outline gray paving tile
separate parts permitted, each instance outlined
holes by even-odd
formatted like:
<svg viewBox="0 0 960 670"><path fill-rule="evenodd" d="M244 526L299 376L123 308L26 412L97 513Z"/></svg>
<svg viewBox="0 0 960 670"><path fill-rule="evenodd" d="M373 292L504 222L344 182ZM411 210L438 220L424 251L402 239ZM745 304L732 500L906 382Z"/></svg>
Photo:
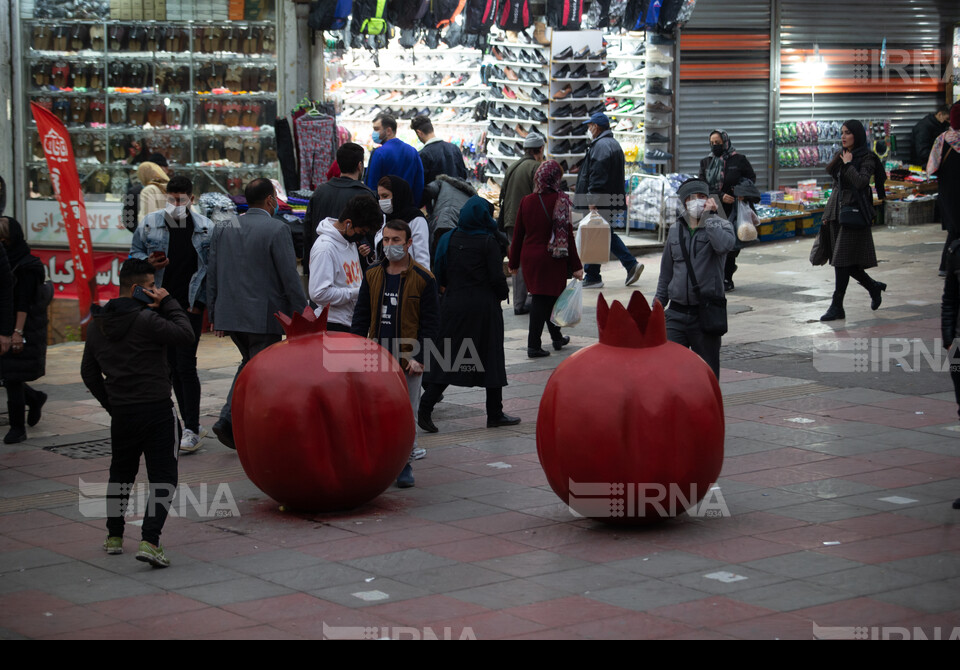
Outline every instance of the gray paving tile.
<svg viewBox="0 0 960 670"><path fill-rule="evenodd" d="M432 521L441 522L457 521L502 513L502 508L489 505L473 500L458 500L450 502L418 507L411 510L411 515Z"/></svg>
<svg viewBox="0 0 960 670"><path fill-rule="evenodd" d="M320 558L293 550L285 549L280 549L275 551L263 552L240 556L218 561L219 564L249 575L265 575L288 570L308 567L324 563Z"/></svg>
<svg viewBox="0 0 960 670"><path fill-rule="evenodd" d="M472 564L463 563L437 567L401 574L393 575L393 580L414 586L433 593L447 593L463 589L509 580L509 576L497 571L491 570Z"/></svg>
<svg viewBox="0 0 960 670"><path fill-rule="evenodd" d="M512 455L532 453L536 453L536 441L532 438L515 436L501 439L493 439L474 442L470 442L469 446L492 454L501 455Z"/></svg>
<svg viewBox="0 0 960 670"><path fill-rule="evenodd" d="M138 577L142 581L167 590L172 590L228 581L235 579L241 579L245 576L241 573L217 564L198 561L187 561L183 558L168 553L175 569L153 570Z"/></svg>
<svg viewBox="0 0 960 670"><path fill-rule="evenodd" d="M851 502L847 497L882 490L877 487L839 478L833 478L787 485L780 487L788 491L814 496L823 499L838 499L843 498L845 502Z"/></svg>
<svg viewBox="0 0 960 670"><path fill-rule="evenodd" d="M36 568L17 573L8 574L6 578L28 588L41 591L76 604L86 604L119 598L146 595L161 591L137 578L121 576L84 563L73 563ZM152 570L148 565L140 563L143 570ZM127 559L133 561L132 556Z"/></svg>
<svg viewBox="0 0 960 670"><path fill-rule="evenodd" d="M529 552L475 562L474 565L504 573L516 577L530 577L595 565L589 562L544 550Z"/></svg>
<svg viewBox="0 0 960 670"><path fill-rule="evenodd" d="M218 607L230 604L286 595L293 593L292 590L264 580L253 577L242 577L230 581L184 588L175 591L181 595Z"/></svg>
<svg viewBox="0 0 960 670"><path fill-rule="evenodd" d="M874 436L874 439L878 442L893 445L899 447L904 447L917 448L921 445L928 444L939 444L943 442L943 436L916 430L889 429Z"/></svg>
<svg viewBox="0 0 960 670"><path fill-rule="evenodd" d="M748 510L760 511L776 509L791 506L818 501L815 496L787 491L782 489L772 488L761 488L748 491L728 494L724 492L725 500L732 511L742 512L744 508Z"/></svg>
<svg viewBox="0 0 960 670"><path fill-rule="evenodd" d="M578 594L626 586L636 581L637 575L624 570L620 570L606 565L594 565L565 571L530 577L529 580L546 586Z"/></svg>
<svg viewBox="0 0 960 670"><path fill-rule="evenodd" d="M817 433L797 428L790 428L759 423L746 421L739 423L733 424L727 428L728 434L734 436L747 438L762 442L766 442L784 447L801 447L831 441L831 438L840 439L825 433Z"/></svg>
<svg viewBox="0 0 960 670"><path fill-rule="evenodd" d="M833 399L849 403L860 404L868 404L909 397L899 394L859 387L853 387L829 392L819 393L814 397Z"/></svg>
<svg viewBox="0 0 960 670"><path fill-rule="evenodd" d="M336 563L323 563L323 564L302 568L298 568L265 575L264 577L275 583L297 591L314 591L325 588L350 583L362 582L367 578L374 576L369 573L349 566Z"/></svg>
<svg viewBox="0 0 960 670"><path fill-rule="evenodd" d="M9 573L14 573L35 568L72 562L75 559L41 548L32 548L18 551L0 553L0 574Z"/></svg>
<svg viewBox="0 0 960 670"><path fill-rule="evenodd" d="M764 442L743 437L734 437L728 436L725 441L724 450L725 457L739 456L773 450L781 448L780 445Z"/></svg>
<svg viewBox="0 0 960 670"><path fill-rule="evenodd" d="M861 563L843 558L826 555L811 551L802 551L793 553L753 561L743 564L752 568L782 576L800 579L816 575L862 567Z"/></svg>
<svg viewBox="0 0 960 670"><path fill-rule="evenodd" d="M523 490L528 487L494 477L479 477L472 479L468 479L435 486L431 490L461 498L473 498L506 492Z"/></svg>
<svg viewBox="0 0 960 670"><path fill-rule="evenodd" d="M693 572L665 577L663 581L680 586L705 592L715 595L729 595L740 591L778 584L786 584L790 581L787 577L769 572L752 568L745 565L722 564L708 569L701 569ZM726 579L717 578L725 572Z"/></svg>
<svg viewBox="0 0 960 670"><path fill-rule="evenodd" d="M805 449L835 456L855 456L876 453L896 448L896 445L873 441L873 436L855 438L845 437L832 441L805 445Z"/></svg>
<svg viewBox="0 0 960 670"><path fill-rule="evenodd" d="M476 501L509 510L520 511L558 503L559 499L553 491L535 488L530 488L487 496L477 497Z"/></svg>
<svg viewBox="0 0 960 670"><path fill-rule="evenodd" d="M851 438L864 438L885 432L888 428L884 426L862 422L845 422L843 423L816 425L810 425L805 429L811 432L825 434L833 436Z"/></svg>
<svg viewBox="0 0 960 670"><path fill-rule="evenodd" d="M592 592L584 597L611 605L637 611L647 611L661 607L670 606L701 599L707 596L706 592L681 586L656 579L648 579L641 582L621 587Z"/></svg>
<svg viewBox="0 0 960 670"><path fill-rule="evenodd" d="M898 513L906 516L938 524L951 524L956 523L957 515L957 511L952 509L950 502L945 499L935 504L913 507L899 511Z"/></svg>
<svg viewBox="0 0 960 670"><path fill-rule="evenodd" d="M499 582L462 590L446 592L447 596L482 606L494 610L504 609L556 599L570 596L568 592L542 585L527 579L514 579L507 581Z"/></svg>
<svg viewBox="0 0 960 670"><path fill-rule="evenodd" d="M457 564L455 561L431 554L418 549L414 549L343 561L343 563L372 575L389 577L395 575L437 568Z"/></svg>
<svg viewBox="0 0 960 670"><path fill-rule="evenodd" d="M886 511L900 513L905 513L913 507L927 505L937 502L936 498L929 496L908 495L901 489L877 489L873 491L843 498L842 502L847 504L878 511ZM907 498L918 502L900 504L882 500L889 497Z"/></svg>
<svg viewBox="0 0 960 670"><path fill-rule="evenodd" d="M864 566L807 577L805 581L841 591L851 596L869 596L889 590L911 587L927 581L925 577L894 569L881 565L866 565Z"/></svg>
<svg viewBox="0 0 960 670"><path fill-rule="evenodd" d="M724 397L741 393L751 392L770 389L791 387L809 383L809 381L804 379L797 379L773 376L738 381L721 383L721 391Z"/></svg>
<svg viewBox="0 0 960 670"><path fill-rule="evenodd" d="M944 581L923 584L897 590L889 590L876 594L872 598L923 612L931 613L954 612L960 604L960 587L948 584Z"/></svg>
<svg viewBox="0 0 960 670"><path fill-rule="evenodd" d="M431 591L390 579L378 578L371 581L354 582L312 591L309 594L328 601L353 608L362 608L368 606L413 599L431 595ZM387 595L384 599L380 594Z"/></svg>
<svg viewBox="0 0 960 670"><path fill-rule="evenodd" d="M680 551L664 551L646 556L631 558L607 563L608 566L624 570L648 577L661 578L697 571L708 571L720 568L725 563L696 554Z"/></svg>
<svg viewBox="0 0 960 670"><path fill-rule="evenodd" d="M888 562L883 564L886 568L918 575L930 580L946 580L960 577L960 554L948 552L931 555L911 558ZM957 606L960 607L960 601Z"/></svg>
<svg viewBox="0 0 960 670"><path fill-rule="evenodd" d="M0 499L9 499L59 491L64 491L76 488L75 485L68 484L50 479L44 479L39 478L30 480L5 484L0 491Z"/></svg>
<svg viewBox="0 0 960 670"><path fill-rule="evenodd" d="M784 584L778 584L751 589L742 590L730 596L739 601L777 611L786 612L823 605L850 598L848 595L833 588L829 588L806 581L794 580Z"/></svg>
<svg viewBox="0 0 960 670"><path fill-rule="evenodd" d="M781 515L813 523L825 523L874 514L876 510L866 507L846 503L850 498L844 498L842 502L838 500L821 500L778 508L777 513Z"/></svg>

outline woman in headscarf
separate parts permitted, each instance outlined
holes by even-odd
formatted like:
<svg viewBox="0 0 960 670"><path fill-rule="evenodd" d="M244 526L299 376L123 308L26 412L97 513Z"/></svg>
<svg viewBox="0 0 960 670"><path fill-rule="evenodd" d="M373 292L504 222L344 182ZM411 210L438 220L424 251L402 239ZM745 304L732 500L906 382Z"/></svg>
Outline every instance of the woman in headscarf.
<svg viewBox="0 0 960 670"><path fill-rule="evenodd" d="M169 177L162 167L152 162L146 161L139 164L137 171L138 178L143 186L139 198L138 224L148 214L166 208L166 185L169 181Z"/></svg>
<svg viewBox="0 0 960 670"><path fill-rule="evenodd" d="M435 273L439 285L445 289L440 311L441 323L439 340L434 343L435 351L427 353L424 381L429 384L421 398L418 415L418 425L427 432L438 432L432 420L432 411L448 385L486 388L487 427L514 425L520 422L519 418L503 414L502 388L507 385L504 348L504 324L501 303L509 295L502 262L504 254L497 237L497 225L492 216L493 205L479 196L472 196L461 210L457 228L444 235L438 244Z"/></svg>
<svg viewBox="0 0 960 670"><path fill-rule="evenodd" d="M878 309L882 301L882 291L886 290L886 284L874 280L866 273L866 269L878 266L871 228L875 215L869 183L873 177L877 194L881 202L885 197L884 184L887 177L883 163L868 145L864 126L857 120L849 120L842 126L841 139L842 148L826 168L834 180L834 189L824 213L823 222L830 241L830 264L835 268L836 286L830 307L820 320L831 321L845 318L843 300L851 277L857 280L870 294L872 311ZM841 226L840 221L841 210L848 207L858 210L866 225L854 226Z"/></svg>
<svg viewBox="0 0 960 670"><path fill-rule="evenodd" d="M563 170L556 161L550 160L541 164L534 175L534 193L521 199L516 218L509 265L512 275L522 268L532 300L530 312L527 352L529 358L549 357L549 352L541 347L541 339L544 323L548 328L554 349L558 351L571 339L562 335L560 328L549 320L557 299L563 291L570 272L578 279L583 279L583 268L577 252L571 221L572 201L560 188Z"/></svg>
<svg viewBox="0 0 960 670"><path fill-rule="evenodd" d="M744 178L755 184L757 176L748 159L734 148L727 132L721 129L715 129L709 136L711 154L701 160L700 166L699 179L708 182L710 193L720 196L725 211L718 213L735 224L737 212L735 188ZM736 248L728 254L724 271L724 280L725 292L730 292L734 290L733 276L737 268L736 260L742 247L738 238Z"/></svg>
<svg viewBox="0 0 960 670"><path fill-rule="evenodd" d="M0 378L7 390L10 429L4 438L4 443L11 444L26 440L25 423L32 427L40 420L42 407L48 396L28 386L26 382L35 380L45 375L45 360L47 337L46 297L42 289L45 281L45 273L43 263L33 255L25 240L22 228L16 220L11 218L0 218L0 239L6 251L14 278L13 298L15 321L10 350L0 358ZM30 414L24 416L27 406Z"/></svg>
<svg viewBox="0 0 960 670"><path fill-rule="evenodd" d="M942 218L942 228L948 234L941 260L940 271L945 273L946 267L945 263L948 250L954 240L960 238L960 102L954 104L950 110L950 129L936 139L930 154L926 170L929 175L936 175L939 186L939 202Z"/></svg>
<svg viewBox="0 0 960 670"><path fill-rule="evenodd" d="M410 251L415 261L428 270L430 269L429 228L423 213L414 203L412 189L407 181L397 175L388 175L380 179L377 189L381 210L386 215L385 219L401 219L410 225L413 243ZM376 234L374 241L375 248L378 250L377 257L382 257L382 247L383 227Z"/></svg>

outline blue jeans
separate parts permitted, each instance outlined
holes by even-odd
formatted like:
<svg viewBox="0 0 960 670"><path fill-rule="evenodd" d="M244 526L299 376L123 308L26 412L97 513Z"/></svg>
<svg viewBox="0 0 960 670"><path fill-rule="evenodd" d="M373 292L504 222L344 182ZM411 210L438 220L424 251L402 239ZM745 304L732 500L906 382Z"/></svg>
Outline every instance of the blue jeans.
<svg viewBox="0 0 960 670"><path fill-rule="evenodd" d="M611 251L619 260L623 266L629 273L638 262L635 258L629 251L624 243L617 234L611 231ZM596 282L601 281L601 266L597 264L588 264L584 266L585 281L592 282Z"/></svg>

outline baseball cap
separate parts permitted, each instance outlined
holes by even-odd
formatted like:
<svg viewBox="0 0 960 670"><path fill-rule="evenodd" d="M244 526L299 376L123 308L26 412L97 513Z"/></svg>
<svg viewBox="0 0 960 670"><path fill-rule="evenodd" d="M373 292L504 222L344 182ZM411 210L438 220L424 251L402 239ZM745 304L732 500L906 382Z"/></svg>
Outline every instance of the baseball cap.
<svg viewBox="0 0 960 670"><path fill-rule="evenodd" d="M608 127L611 125L608 117L604 114L599 112L592 115L588 121L584 121L581 125L595 124L602 127Z"/></svg>

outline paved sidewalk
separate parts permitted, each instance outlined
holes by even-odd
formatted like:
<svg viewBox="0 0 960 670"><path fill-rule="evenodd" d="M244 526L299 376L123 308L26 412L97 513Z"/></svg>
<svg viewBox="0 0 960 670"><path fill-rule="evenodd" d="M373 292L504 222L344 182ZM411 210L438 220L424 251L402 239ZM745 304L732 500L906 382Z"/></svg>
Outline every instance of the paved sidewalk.
<svg viewBox="0 0 960 670"><path fill-rule="evenodd" d="M572 516L548 486L538 463L534 433L539 397L552 370L569 352L530 362L525 355L526 321L505 305L508 375L504 409L524 419L516 428L485 429L483 390L450 388L433 415L442 432L419 438L429 455L415 464L416 489L390 490L366 507L347 514L303 516L283 512L246 479L236 455L209 437L200 452L180 458L181 483L211 496L225 483L240 515L203 517L190 505L166 524L163 540L173 567L156 571L133 559L139 534L131 525L122 557L103 554L104 521L82 516L79 482L105 482L109 460L108 418L79 382L80 345L59 345L48 352L48 374L38 386L51 395L42 420L24 444L0 447L0 638L204 638L241 639L354 637L751 639L960 635L960 512L950 508L960 493L960 427L949 374L937 371L941 282L936 272L943 236L938 226L876 230L880 267L870 272L889 285L881 310L871 313L867 293L851 282L844 322L819 323L833 289L833 270L808 265L809 237L744 249L730 302L732 331L724 338L722 383L727 421L726 457L719 483L730 517L682 518L640 529L613 527ZM200 349L204 428L213 425L239 359L231 342L204 336ZM583 323L572 331L574 349L596 341L595 292L590 291ZM621 266L604 266L607 298L629 299ZM643 258L647 268L637 287L653 298L660 254Z"/></svg>

